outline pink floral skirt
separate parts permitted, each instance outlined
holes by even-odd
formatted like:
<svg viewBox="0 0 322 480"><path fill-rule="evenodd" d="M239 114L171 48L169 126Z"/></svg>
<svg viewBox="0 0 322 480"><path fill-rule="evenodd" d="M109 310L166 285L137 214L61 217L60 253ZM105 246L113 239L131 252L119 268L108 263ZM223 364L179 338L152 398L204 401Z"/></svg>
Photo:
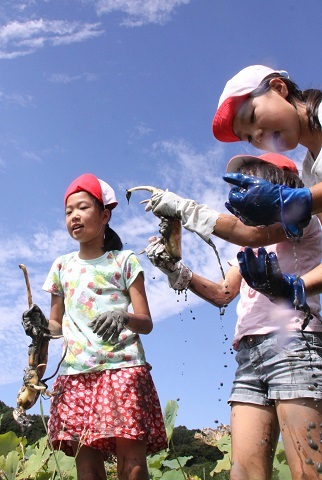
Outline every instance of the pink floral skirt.
<svg viewBox="0 0 322 480"><path fill-rule="evenodd" d="M101 450L107 460L110 454L115 454L115 438L125 438L133 440L146 440L147 454L155 453L168 447L167 439L159 399L151 375L147 366L136 366L127 368L82 374L61 376L57 377L53 386L53 397L51 398L50 417L48 425L49 435L55 449L60 449L68 455L73 456L71 441Z"/></svg>

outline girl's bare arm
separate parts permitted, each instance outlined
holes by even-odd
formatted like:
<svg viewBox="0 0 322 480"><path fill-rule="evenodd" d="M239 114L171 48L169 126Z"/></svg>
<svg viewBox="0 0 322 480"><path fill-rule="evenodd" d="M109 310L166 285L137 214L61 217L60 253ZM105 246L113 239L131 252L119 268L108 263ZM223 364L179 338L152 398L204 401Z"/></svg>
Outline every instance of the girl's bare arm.
<svg viewBox="0 0 322 480"><path fill-rule="evenodd" d="M301 276L302 280L304 281L305 287L305 291L307 296L318 294L322 293L322 264L319 265L309 272Z"/></svg>
<svg viewBox="0 0 322 480"><path fill-rule="evenodd" d="M134 313L128 313L129 317L129 321L126 326L128 328L132 331L136 333L143 334L148 334L152 331L153 325L147 299L144 283L144 278L142 273L140 273L130 287L129 292Z"/></svg>
<svg viewBox="0 0 322 480"><path fill-rule="evenodd" d="M310 189L312 196L312 214L322 213L322 182L311 187Z"/></svg>
<svg viewBox="0 0 322 480"><path fill-rule="evenodd" d="M230 303L239 293L242 277L237 267L233 266L228 269L225 275L225 281L223 279L216 283L202 277L194 273L192 274L192 278L188 289L198 296L215 306L221 307Z"/></svg>
<svg viewBox="0 0 322 480"><path fill-rule="evenodd" d="M54 295L52 293L51 298L51 309L49 323L49 328L52 334L55 335L61 335L62 333L62 321L65 309L64 306L64 298L60 296Z"/></svg>
<svg viewBox="0 0 322 480"><path fill-rule="evenodd" d="M249 246L253 248L274 244L286 240L286 236L281 224L276 223L266 227L252 227L244 225L238 218L233 215L227 214L220 214L213 229L213 234L231 243L241 246Z"/></svg>

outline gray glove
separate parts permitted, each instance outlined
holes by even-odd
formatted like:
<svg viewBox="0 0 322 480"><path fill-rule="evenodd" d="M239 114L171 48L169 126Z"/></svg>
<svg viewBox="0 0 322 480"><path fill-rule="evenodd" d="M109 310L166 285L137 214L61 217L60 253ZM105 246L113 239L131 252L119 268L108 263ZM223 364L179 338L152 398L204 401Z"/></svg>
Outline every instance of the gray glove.
<svg viewBox="0 0 322 480"><path fill-rule="evenodd" d="M169 286L175 290L180 291L186 290L189 286L192 276L191 270L180 261L176 262L167 252L161 238L155 237L156 236L149 238L149 245L144 249L150 262L168 277Z"/></svg>
<svg viewBox="0 0 322 480"><path fill-rule="evenodd" d="M129 316L127 312L123 310L115 310L106 312L93 319L88 325L103 341L108 342L113 345L118 342L118 337L121 331L122 331L129 321Z"/></svg>
<svg viewBox="0 0 322 480"><path fill-rule="evenodd" d="M157 216L162 217L173 217L181 219L183 227L188 230L197 233L202 239L208 243L217 221L219 214L220 213L213 210L204 204L198 204L193 200L189 199L185 199L171 192L166 191L154 194L146 207L147 211L151 210Z"/></svg>

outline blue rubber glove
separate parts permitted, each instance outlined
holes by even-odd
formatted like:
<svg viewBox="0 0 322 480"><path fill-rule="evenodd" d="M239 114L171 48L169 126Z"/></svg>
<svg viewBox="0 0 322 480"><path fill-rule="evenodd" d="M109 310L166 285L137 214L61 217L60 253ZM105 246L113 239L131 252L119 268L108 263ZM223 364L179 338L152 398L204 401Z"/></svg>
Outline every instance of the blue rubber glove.
<svg viewBox="0 0 322 480"><path fill-rule="evenodd" d="M231 173L223 175L224 180L230 184L234 185L229 194L229 201L225 204L227 209L241 220L244 224L253 226L264 225L269 225L280 221L288 238L294 237L297 238L303 235L303 227L307 226L311 218L312 202L311 191L307 188L291 188L283 185L273 184L263 179L239 173Z"/></svg>
<svg viewBox="0 0 322 480"><path fill-rule="evenodd" d="M273 252L268 253L264 247L259 247L257 257L254 252L250 247L245 247L244 251L237 254L238 261L241 274L249 286L254 289L263 294L273 302L278 302L278 300L286 300L291 306L297 310L302 310L308 318L307 323L302 325L303 330L306 326L311 317L310 313L310 309L306 302L305 286L303 280L295 275L286 274L281 272L278 260L276 254Z"/></svg>

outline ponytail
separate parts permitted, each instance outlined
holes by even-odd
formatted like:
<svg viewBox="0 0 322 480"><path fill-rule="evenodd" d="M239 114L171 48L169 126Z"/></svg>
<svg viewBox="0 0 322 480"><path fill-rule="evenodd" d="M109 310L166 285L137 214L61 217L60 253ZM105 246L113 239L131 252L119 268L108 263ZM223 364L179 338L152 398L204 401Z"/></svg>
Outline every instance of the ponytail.
<svg viewBox="0 0 322 480"><path fill-rule="evenodd" d="M123 249L123 245L121 240L119 236L114 230L110 228L109 224L106 224L105 228L104 239L104 250L106 251L117 250L121 250Z"/></svg>
<svg viewBox="0 0 322 480"><path fill-rule="evenodd" d="M318 114L319 112L319 107L322 100L322 91L318 89L309 89L303 92L304 99L306 103L306 108L308 116L309 122L309 127L311 131L317 131L321 130L322 125L320 123Z"/></svg>
<svg viewBox="0 0 322 480"><path fill-rule="evenodd" d="M105 252L113 250L122 250L123 248L123 244L119 236L114 230L110 228L108 222L105 226L104 235L104 244L102 248ZM103 204L96 199L96 198L91 195L96 206L102 211L106 209L108 209L110 213L110 218L111 220L112 213L111 209L107 206L104 208Z"/></svg>

